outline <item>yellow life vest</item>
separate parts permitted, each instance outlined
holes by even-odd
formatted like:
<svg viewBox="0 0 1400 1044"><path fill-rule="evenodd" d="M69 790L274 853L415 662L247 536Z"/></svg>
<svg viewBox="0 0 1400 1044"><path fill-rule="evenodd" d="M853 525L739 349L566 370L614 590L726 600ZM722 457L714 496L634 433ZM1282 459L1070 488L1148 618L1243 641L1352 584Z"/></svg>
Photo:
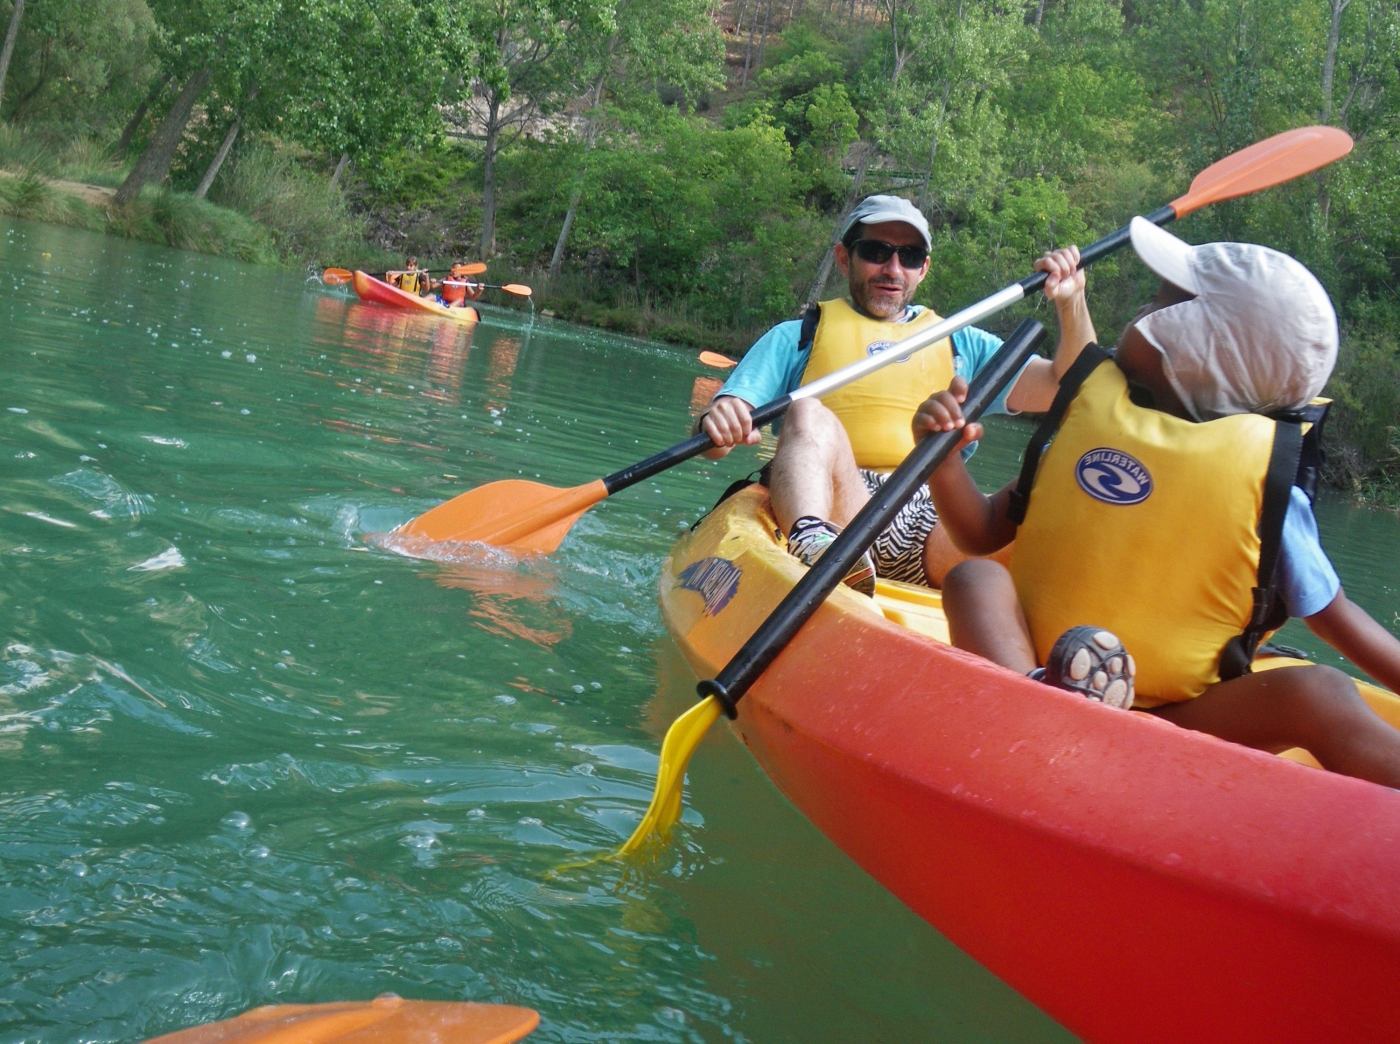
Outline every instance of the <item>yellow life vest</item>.
<svg viewBox="0 0 1400 1044"><path fill-rule="evenodd" d="M887 366L829 394L821 401L838 416L848 434L858 466L886 472L898 466L914 447L911 423L918 406L930 395L949 386L955 373L951 341L945 338L905 359ZM940 321L941 317L928 308L906 323L893 323L864 317L842 298L822 302L810 356L801 381L803 386L879 351Z"/></svg>
<svg viewBox="0 0 1400 1044"><path fill-rule="evenodd" d="M1098 625L1116 633L1137 662L1137 707L1148 707L1195 698L1221 678L1222 652L1238 637L1246 642L1241 666L1226 676L1246 672L1263 628L1288 494L1298 469L1298 426L1247 413L1197 424L1131 403L1125 374L1094 345L1085 376L1036 468L1034 439L1022 483L1034 473L1009 568L1041 664L1060 634L1076 625ZM1261 533L1272 531L1266 578L1261 580ZM1268 522L1261 524L1268 488Z"/></svg>
<svg viewBox="0 0 1400 1044"><path fill-rule="evenodd" d="M420 289L420 279L423 273L418 270L409 270L401 273L397 280L397 284L400 289L407 293L418 294Z"/></svg>

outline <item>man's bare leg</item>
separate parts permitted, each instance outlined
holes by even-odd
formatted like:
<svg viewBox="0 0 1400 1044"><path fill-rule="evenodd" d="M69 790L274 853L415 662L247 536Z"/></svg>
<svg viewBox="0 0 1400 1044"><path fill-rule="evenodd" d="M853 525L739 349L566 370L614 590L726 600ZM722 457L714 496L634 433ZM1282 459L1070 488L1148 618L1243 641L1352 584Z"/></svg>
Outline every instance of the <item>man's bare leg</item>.
<svg viewBox="0 0 1400 1044"><path fill-rule="evenodd" d="M787 412L772 467L770 490L772 509L784 533L790 533L793 523L799 518L810 516L846 526L869 499L870 495L856 465L848 437L838 418L816 399L805 399L794 402Z"/></svg>
<svg viewBox="0 0 1400 1044"><path fill-rule="evenodd" d="M1203 732L1250 747L1274 753L1294 747L1305 747L1327 769L1400 789L1400 734L1370 709L1347 674L1327 666L1307 666L1262 671L1213 685L1197 698L1156 708L1151 712L1184 728Z"/></svg>
<svg viewBox="0 0 1400 1044"><path fill-rule="evenodd" d="M1027 674L1038 666L1028 626L1010 575L1005 567L989 559L968 559L951 569L943 580L943 604L949 625L952 644L1022 674Z"/></svg>

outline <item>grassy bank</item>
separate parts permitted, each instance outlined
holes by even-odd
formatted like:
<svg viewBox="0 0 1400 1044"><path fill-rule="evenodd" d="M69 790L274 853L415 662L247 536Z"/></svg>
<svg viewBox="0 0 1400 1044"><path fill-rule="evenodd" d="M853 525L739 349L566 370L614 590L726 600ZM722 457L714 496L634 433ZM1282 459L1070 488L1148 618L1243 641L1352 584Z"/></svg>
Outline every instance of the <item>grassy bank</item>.
<svg viewBox="0 0 1400 1044"><path fill-rule="evenodd" d="M117 158L110 145L90 137L66 138L64 128L0 126L0 213L262 264L331 265L383 268L391 257L366 242L364 222L352 213L342 193L329 187L328 178L302 164L295 150L274 142L254 144L226 164L205 200L178 189L148 187L129 207L115 207L111 194L127 175L131 161Z"/></svg>

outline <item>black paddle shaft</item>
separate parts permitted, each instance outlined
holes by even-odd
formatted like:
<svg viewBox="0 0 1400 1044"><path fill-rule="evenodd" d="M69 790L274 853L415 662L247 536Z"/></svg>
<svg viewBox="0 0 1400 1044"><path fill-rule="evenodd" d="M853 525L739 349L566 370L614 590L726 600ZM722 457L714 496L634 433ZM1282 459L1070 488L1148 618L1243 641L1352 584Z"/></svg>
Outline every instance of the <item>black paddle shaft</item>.
<svg viewBox="0 0 1400 1044"><path fill-rule="evenodd" d="M700 696L716 696L731 719L736 716L736 704L840 582L854 564L962 439L962 429L926 436L905 459L714 680L701 681L698 686ZM1015 376L1046 336L1046 329L1036 320L1024 320L991 360L974 378L961 409L969 422L978 418Z"/></svg>
<svg viewBox="0 0 1400 1044"><path fill-rule="evenodd" d="M673 446L639 462L612 474L605 476L602 480L609 495L646 479L714 447L714 443L707 434L701 432ZM757 429L783 415L792 403L791 396L786 394L756 408L751 413L752 428Z"/></svg>
<svg viewBox="0 0 1400 1044"><path fill-rule="evenodd" d="M1126 225L1081 250L1079 269L1083 269L1092 263L1128 244L1130 240L1130 225ZM1047 278L1047 272L1039 271L1018 282L1027 297L1043 288ZM1146 220L1158 226L1164 226L1175 220L1177 215L1172 206L1167 205L1145 216Z"/></svg>

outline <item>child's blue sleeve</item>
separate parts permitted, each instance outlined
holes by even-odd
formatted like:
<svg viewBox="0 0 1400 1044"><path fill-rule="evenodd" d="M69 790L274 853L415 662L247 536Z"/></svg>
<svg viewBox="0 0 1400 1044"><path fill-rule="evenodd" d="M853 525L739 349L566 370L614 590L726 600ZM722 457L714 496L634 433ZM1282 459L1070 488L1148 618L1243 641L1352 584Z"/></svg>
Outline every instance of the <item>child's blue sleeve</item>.
<svg viewBox="0 0 1400 1044"><path fill-rule="evenodd" d="M1276 580L1280 596L1291 617L1309 617L1321 611L1331 604L1340 588L1339 577L1320 545L1316 521L1309 501L1305 493L1296 486L1291 489L1290 501L1285 518Z"/></svg>
<svg viewBox="0 0 1400 1044"><path fill-rule="evenodd" d="M740 361L717 395L738 397L753 406L765 404L795 389L800 382L806 361L798 351L802 320L781 322L759 338Z"/></svg>

